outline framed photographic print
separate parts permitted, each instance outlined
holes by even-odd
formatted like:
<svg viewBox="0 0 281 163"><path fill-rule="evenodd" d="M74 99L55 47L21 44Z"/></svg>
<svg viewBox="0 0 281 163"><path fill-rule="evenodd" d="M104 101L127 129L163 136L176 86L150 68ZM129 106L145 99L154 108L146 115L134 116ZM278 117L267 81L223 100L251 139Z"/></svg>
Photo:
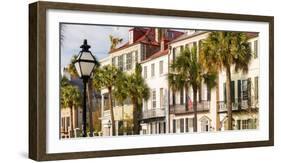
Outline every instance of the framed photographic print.
<svg viewBox="0 0 281 163"><path fill-rule="evenodd" d="M192 151L265 146L274 146L274 67L273 63L274 41L274 17L268 16L246 15L144 8L49 2L37 2L29 5L29 158L36 160L52 160L131 155Z"/></svg>

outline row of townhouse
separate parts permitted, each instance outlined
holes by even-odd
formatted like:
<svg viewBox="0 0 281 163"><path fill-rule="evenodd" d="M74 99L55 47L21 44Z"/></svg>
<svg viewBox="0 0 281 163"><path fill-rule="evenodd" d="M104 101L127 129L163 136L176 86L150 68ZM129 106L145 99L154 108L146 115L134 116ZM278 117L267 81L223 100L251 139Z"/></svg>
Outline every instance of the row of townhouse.
<svg viewBox="0 0 281 163"><path fill-rule="evenodd" d="M200 42L208 36L209 32L203 31L188 30L183 32L173 30L163 29L164 33L163 37L159 37L160 33L158 28L132 28L129 32L129 41L124 45L110 52L108 57L102 61L102 65L111 64L116 66L125 72L130 73L134 71L135 63L140 63L142 67L142 74L151 91L150 97L147 101L143 100L142 111L142 115L140 120L141 128L140 134L180 133L193 132L194 114L192 107L193 97L191 88L187 93L184 90L174 92L169 87L167 78L169 71L169 66L184 48L195 46L199 49ZM258 99L259 72L258 45L258 36L255 34L249 34L250 38L249 40L253 54L253 58L249 65L249 72L245 74L231 70L232 76L231 86L234 129L250 129L258 127L258 110L259 106ZM209 89L203 82L198 92L198 113L197 124L198 132L217 131L226 129L227 122L225 88L225 72L221 72L218 77L219 83L219 88ZM127 125L127 119L132 119L132 106L128 99L123 107L114 102L113 109L114 111L116 130L117 135L122 135L121 128ZM101 113L102 131L103 135L111 135L110 120L110 112L108 106L108 91L105 89L101 91L102 98L101 101ZM189 97L185 97L186 93Z"/></svg>

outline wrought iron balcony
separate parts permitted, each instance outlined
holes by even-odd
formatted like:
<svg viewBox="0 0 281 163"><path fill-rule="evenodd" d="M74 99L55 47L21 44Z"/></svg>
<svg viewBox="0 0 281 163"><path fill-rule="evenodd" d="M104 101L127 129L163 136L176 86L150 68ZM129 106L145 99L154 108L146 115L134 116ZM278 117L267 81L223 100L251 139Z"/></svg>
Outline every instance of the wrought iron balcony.
<svg viewBox="0 0 281 163"><path fill-rule="evenodd" d="M175 105L170 105L170 113L173 114L181 114L192 113L194 112L193 107L192 103L191 105L190 103L189 106L186 110L185 105L186 104L177 104ZM197 112L205 112L210 110L210 101L205 100L201 100L201 102L197 102Z"/></svg>
<svg viewBox="0 0 281 163"><path fill-rule="evenodd" d="M241 110L254 109L258 109L259 107L259 102L257 98L256 97L252 97L247 99L239 98L238 98L233 101L232 102L232 110ZM226 112L227 110L227 105L226 101L218 101L219 111L222 112Z"/></svg>
<svg viewBox="0 0 281 163"><path fill-rule="evenodd" d="M144 110L142 113L142 119L146 119L160 117L164 117L165 115L165 108L155 108L157 109L152 109Z"/></svg>

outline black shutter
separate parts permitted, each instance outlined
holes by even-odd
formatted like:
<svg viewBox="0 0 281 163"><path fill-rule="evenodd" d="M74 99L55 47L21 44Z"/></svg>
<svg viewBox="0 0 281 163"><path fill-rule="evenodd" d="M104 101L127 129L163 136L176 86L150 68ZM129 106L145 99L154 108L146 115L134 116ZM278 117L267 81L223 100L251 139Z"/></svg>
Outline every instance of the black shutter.
<svg viewBox="0 0 281 163"><path fill-rule="evenodd" d="M184 119L182 119L184 118L180 119L180 133L183 133L184 131Z"/></svg>
<svg viewBox="0 0 281 163"><path fill-rule="evenodd" d="M165 134L166 132L166 122L163 122L163 130Z"/></svg>
<svg viewBox="0 0 281 163"><path fill-rule="evenodd" d="M210 101L211 99L211 89L208 85L207 87L207 101Z"/></svg>
<svg viewBox="0 0 281 163"><path fill-rule="evenodd" d="M231 98L232 102L235 102L235 81L231 81Z"/></svg>
<svg viewBox="0 0 281 163"><path fill-rule="evenodd" d="M180 91L180 104L183 105L184 97L184 92L182 88Z"/></svg>
<svg viewBox="0 0 281 163"><path fill-rule="evenodd" d="M247 86L248 98L248 106L251 106L251 78L248 78Z"/></svg>
<svg viewBox="0 0 281 163"><path fill-rule="evenodd" d="M236 81L238 82L238 87L237 85L238 92L237 90L238 94L238 109L241 109L241 80Z"/></svg>
<svg viewBox="0 0 281 163"><path fill-rule="evenodd" d="M237 129L240 130L241 128L241 120L237 120Z"/></svg>
<svg viewBox="0 0 281 163"><path fill-rule="evenodd" d="M172 104L175 105L176 104L175 93L173 90L172 95Z"/></svg>
<svg viewBox="0 0 281 163"><path fill-rule="evenodd" d="M173 119L173 133L176 133L176 121L177 120Z"/></svg>

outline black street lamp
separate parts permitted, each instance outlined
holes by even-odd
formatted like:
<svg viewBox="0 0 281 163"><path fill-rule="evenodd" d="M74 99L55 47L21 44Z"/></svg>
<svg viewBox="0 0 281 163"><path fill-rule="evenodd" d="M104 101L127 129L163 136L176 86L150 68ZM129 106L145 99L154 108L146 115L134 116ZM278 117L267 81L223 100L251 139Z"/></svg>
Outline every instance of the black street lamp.
<svg viewBox="0 0 281 163"><path fill-rule="evenodd" d="M79 52L77 59L74 63L76 70L79 76L83 81L84 88L83 105L83 128L83 137L86 137L87 133L86 135L86 86L89 79L90 78L95 67L97 62L95 58L89 50L91 46L87 44L87 40L85 38L83 45L82 45L79 47L83 49Z"/></svg>
<svg viewBox="0 0 281 163"><path fill-rule="evenodd" d="M110 131L111 127L112 124L110 120L108 122L109 134L110 137L111 135L111 129Z"/></svg>

